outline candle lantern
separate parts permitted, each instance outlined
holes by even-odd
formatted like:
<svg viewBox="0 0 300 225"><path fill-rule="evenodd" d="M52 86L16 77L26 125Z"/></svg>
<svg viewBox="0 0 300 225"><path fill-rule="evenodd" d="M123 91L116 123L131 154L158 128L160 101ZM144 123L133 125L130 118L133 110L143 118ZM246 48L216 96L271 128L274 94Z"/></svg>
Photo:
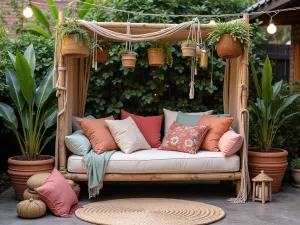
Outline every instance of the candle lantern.
<svg viewBox="0 0 300 225"><path fill-rule="evenodd" d="M264 204L267 201L272 201L272 197L271 182L274 180L265 174L263 170L262 170L260 174L251 180L253 181L252 198L253 201L260 201Z"/></svg>
<svg viewBox="0 0 300 225"><path fill-rule="evenodd" d="M208 64L208 52L206 48L204 46L202 49L201 47L200 58L200 67L203 68L207 68Z"/></svg>

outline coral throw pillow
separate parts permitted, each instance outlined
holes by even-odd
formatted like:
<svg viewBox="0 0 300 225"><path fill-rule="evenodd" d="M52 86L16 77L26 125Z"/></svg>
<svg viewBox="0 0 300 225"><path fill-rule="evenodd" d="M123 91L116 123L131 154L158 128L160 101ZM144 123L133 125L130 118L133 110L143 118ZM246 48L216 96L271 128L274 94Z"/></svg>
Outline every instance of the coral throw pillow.
<svg viewBox="0 0 300 225"><path fill-rule="evenodd" d="M132 118L128 117L127 119L121 120L106 120L106 122L113 137L120 148L124 153L129 154L135 151L143 149L151 149L150 145L149 145L136 124Z"/></svg>
<svg viewBox="0 0 300 225"><path fill-rule="evenodd" d="M85 135L90 141L94 151L98 154L100 154L106 151L110 150L114 150L118 149L118 147L108 128L106 123L105 120L114 120L114 116L110 116L110 117L99 119L83 119L77 118L76 120L79 125L83 131Z"/></svg>
<svg viewBox="0 0 300 225"><path fill-rule="evenodd" d="M152 148L158 148L161 144L160 138L161 136L161 132L160 134L162 121L162 116L148 116L146 117L132 114L124 110L121 110L121 118L122 120L127 118L130 117L134 120L136 124L145 138L146 140Z"/></svg>
<svg viewBox="0 0 300 225"><path fill-rule="evenodd" d="M230 128L227 132L225 132L223 136L220 139L218 146L223 155L227 157L233 155L237 152L239 151L242 146L243 142L243 138L240 134L236 133L233 129Z"/></svg>
<svg viewBox="0 0 300 225"><path fill-rule="evenodd" d="M45 202L50 209L56 216L65 217L69 217L74 213L76 209L81 207L75 194L73 190L70 185L57 169L54 168L50 175L45 182L41 187L35 188L35 191L39 194L41 199Z"/></svg>
<svg viewBox="0 0 300 225"><path fill-rule="evenodd" d="M219 149L218 144L220 139L229 128L234 118L233 117L219 118L214 116L204 115L203 115L198 123L199 126L204 125L210 125L210 128L200 148L206 150L215 152L220 150Z"/></svg>
<svg viewBox="0 0 300 225"><path fill-rule="evenodd" d="M196 154L198 151L202 143L209 128L210 127L206 125L196 126L186 126L182 124L174 123L173 123L166 137L163 141L162 145L157 149L162 150L170 150L183 152L192 154Z"/></svg>

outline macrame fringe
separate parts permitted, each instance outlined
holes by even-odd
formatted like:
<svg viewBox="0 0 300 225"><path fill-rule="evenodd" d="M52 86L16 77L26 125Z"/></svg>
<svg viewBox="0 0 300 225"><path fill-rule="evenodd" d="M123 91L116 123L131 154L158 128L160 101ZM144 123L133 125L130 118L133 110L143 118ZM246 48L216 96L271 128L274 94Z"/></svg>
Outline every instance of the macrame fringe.
<svg viewBox="0 0 300 225"><path fill-rule="evenodd" d="M93 187L94 188L89 188L89 199L96 197L99 193L100 191L103 187L103 183L104 182L100 181L97 186Z"/></svg>

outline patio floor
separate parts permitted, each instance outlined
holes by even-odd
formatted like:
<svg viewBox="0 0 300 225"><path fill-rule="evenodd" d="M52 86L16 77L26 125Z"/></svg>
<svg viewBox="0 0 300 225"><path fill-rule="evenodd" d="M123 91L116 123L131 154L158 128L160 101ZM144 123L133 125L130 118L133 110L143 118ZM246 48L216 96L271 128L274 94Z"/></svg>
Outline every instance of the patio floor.
<svg viewBox="0 0 300 225"><path fill-rule="evenodd" d="M221 207L226 212L226 217L216 224L230 225L235 224L251 225L255 224L264 225L286 225L284 224L293 225L300 224L300 189L295 188L288 184L283 185L281 192L273 195L273 202L264 205L260 203L250 201L245 204L233 204L226 201L230 197L234 196L235 188L229 184L195 182L189 183L174 182L172 183L105 183L99 197L92 200L88 200L87 193L82 193L80 200L81 203L86 204L91 202L123 198L153 197L156 198L172 198L203 202ZM89 224L77 219L75 215L71 218L60 218L53 216L50 211L43 217L39 219L27 220L18 218L16 212L16 206L18 202L14 198L13 188L10 188L0 196L0 225L33 225L37 224L50 225L56 224L63 225L70 225Z"/></svg>

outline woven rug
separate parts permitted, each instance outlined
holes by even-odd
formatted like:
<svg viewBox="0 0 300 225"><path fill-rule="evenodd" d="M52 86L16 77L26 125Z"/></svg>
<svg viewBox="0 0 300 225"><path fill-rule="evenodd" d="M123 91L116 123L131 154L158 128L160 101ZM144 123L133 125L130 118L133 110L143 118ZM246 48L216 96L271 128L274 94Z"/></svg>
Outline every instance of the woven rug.
<svg viewBox="0 0 300 225"><path fill-rule="evenodd" d="M77 209L75 213L78 218L84 221L96 224L125 225L196 225L209 224L220 220L225 216L225 212L220 208L215 206L197 202L173 199L155 198L131 198L129 199L123 199L104 201L85 205L83 208Z"/></svg>

